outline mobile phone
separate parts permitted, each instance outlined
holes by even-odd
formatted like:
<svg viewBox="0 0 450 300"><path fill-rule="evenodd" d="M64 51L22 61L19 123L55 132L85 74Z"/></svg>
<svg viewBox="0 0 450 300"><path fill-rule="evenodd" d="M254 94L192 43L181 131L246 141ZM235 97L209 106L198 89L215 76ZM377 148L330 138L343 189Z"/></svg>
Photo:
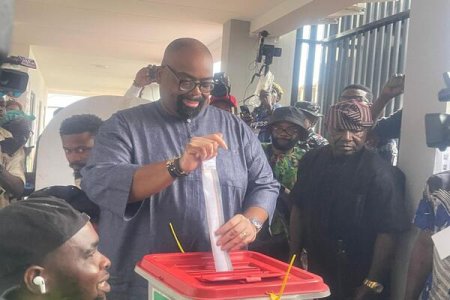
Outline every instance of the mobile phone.
<svg viewBox="0 0 450 300"><path fill-rule="evenodd" d="M146 68L148 68L148 76L151 82L156 82L157 80L157 73L159 66L155 65L150 65Z"/></svg>

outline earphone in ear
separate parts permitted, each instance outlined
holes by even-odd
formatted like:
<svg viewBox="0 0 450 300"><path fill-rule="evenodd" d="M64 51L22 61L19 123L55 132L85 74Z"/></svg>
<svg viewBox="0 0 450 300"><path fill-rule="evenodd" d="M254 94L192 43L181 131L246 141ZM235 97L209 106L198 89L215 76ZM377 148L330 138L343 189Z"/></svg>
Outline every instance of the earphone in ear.
<svg viewBox="0 0 450 300"><path fill-rule="evenodd" d="M39 286L41 294L45 294L46 292L46 287L44 278L41 276L36 276L35 278L34 276L32 283L38 286Z"/></svg>

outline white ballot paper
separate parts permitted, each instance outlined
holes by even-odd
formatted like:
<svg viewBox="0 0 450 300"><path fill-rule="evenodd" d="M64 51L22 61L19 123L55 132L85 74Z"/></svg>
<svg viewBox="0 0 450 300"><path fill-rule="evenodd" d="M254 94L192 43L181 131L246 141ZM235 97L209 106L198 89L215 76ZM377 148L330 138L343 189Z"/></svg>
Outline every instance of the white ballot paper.
<svg viewBox="0 0 450 300"><path fill-rule="evenodd" d="M441 260L445 259L446 258L450 255L450 227L448 227L432 235L432 239L434 243L436 249L438 253Z"/></svg>
<svg viewBox="0 0 450 300"><path fill-rule="evenodd" d="M215 266L216 272L231 271L233 270L230 257L228 253L222 250L216 245L218 238L214 233L221 226L224 224L224 217L221 193L220 185L216 167L216 157L202 163L202 174L203 190L204 194L207 217L211 245Z"/></svg>

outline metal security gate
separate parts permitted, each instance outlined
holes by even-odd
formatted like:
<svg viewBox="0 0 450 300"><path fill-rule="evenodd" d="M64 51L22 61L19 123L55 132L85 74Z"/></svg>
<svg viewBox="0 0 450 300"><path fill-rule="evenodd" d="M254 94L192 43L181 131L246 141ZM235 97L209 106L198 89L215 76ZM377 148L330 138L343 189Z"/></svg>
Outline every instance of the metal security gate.
<svg viewBox="0 0 450 300"><path fill-rule="evenodd" d="M327 107L335 102L340 93L345 86L354 83L362 84L371 88L376 98L383 85L393 73L404 73L406 53L406 45L409 22L410 0L401 0L392 2L367 3L364 15L359 15L340 17L338 24L306 26L297 30L297 38L291 104L301 100L314 102L320 105L325 113ZM402 106L402 100L399 96L386 107L385 115L389 115Z"/></svg>

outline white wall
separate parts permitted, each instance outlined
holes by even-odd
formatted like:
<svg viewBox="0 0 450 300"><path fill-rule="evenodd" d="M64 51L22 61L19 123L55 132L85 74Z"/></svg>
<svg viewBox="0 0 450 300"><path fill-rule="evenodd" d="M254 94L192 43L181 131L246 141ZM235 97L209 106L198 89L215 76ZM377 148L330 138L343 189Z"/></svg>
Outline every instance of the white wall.
<svg viewBox="0 0 450 300"><path fill-rule="evenodd" d="M231 93L240 101L254 93L258 81L258 77L254 80L253 84L249 85L251 78L255 72L259 72L259 68L255 69L254 64L259 46L259 39L254 35L250 35L250 22L235 20L231 20L223 25L222 52L221 70L226 72L230 78L232 87ZM282 100L282 105L289 105L292 85L292 76L296 35L294 31L280 37L269 37L266 41L267 44L275 44L276 47L282 47L282 57L273 57L273 62L270 66L270 70L274 75L275 79L282 87L285 93Z"/></svg>
<svg viewBox="0 0 450 300"><path fill-rule="evenodd" d="M105 120L111 116L116 111L138 105L144 103L148 103L148 101L135 98L127 98L119 96L96 96L81 100L70 105L59 112L50 122L40 137L37 151L36 168L36 190L53 185L70 185L74 183L72 171L69 167L63 151L59 133L59 128L63 120L75 114L94 114Z"/></svg>
<svg viewBox="0 0 450 300"><path fill-rule="evenodd" d="M150 101L154 101L158 100L160 96L159 89L159 85L157 84L152 84L145 87L142 94L142 98Z"/></svg>
<svg viewBox="0 0 450 300"><path fill-rule="evenodd" d="M39 67L37 61L37 70L30 69L28 73L29 75L29 82L27 91L28 105L28 112L34 112L36 119L34 123L33 129L36 135L40 134L43 130L45 126L45 109L47 105L47 100L48 92L46 84ZM29 58L35 59L32 49L30 50ZM34 103L31 102L34 94Z"/></svg>
<svg viewBox="0 0 450 300"><path fill-rule="evenodd" d="M222 47L221 70L229 75L231 86L231 94L235 96L240 103L246 96L252 95L255 89L255 85L253 85L246 90L247 87L254 72L251 68L252 63L255 60L258 47L258 42L256 37L250 37L250 22L235 20L230 20L223 25Z"/></svg>
<svg viewBox="0 0 450 300"><path fill-rule="evenodd" d="M271 72L275 75L275 81L280 84L284 91L284 94L280 103L284 106L289 106L291 97L292 86L293 82L292 83L294 64L295 47L296 39L296 31L293 31L278 38L278 42L274 46L282 48L282 56L273 59L273 63L270 67Z"/></svg>

